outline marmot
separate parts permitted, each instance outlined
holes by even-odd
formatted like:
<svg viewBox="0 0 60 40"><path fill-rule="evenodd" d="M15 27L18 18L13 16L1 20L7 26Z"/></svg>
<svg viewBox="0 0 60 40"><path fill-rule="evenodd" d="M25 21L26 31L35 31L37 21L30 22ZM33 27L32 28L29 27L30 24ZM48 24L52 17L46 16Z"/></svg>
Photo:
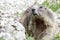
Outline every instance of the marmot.
<svg viewBox="0 0 60 40"><path fill-rule="evenodd" d="M24 12L24 17L23 15L20 21L25 27L27 30L28 32L30 30L33 35L35 38L35 40L52 40L53 38L59 31L57 23L55 21L54 14L51 10L46 7L39 5L34 5L30 7Z"/></svg>

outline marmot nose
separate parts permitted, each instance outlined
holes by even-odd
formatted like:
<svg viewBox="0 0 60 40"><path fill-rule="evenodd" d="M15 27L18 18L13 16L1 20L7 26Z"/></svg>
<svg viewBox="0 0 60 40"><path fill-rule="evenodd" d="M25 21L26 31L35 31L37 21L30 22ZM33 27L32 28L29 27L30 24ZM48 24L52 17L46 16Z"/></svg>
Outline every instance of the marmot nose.
<svg viewBox="0 0 60 40"><path fill-rule="evenodd" d="M35 9L32 9L32 14L34 15L38 15L35 13Z"/></svg>
<svg viewBox="0 0 60 40"><path fill-rule="evenodd" d="M32 9L32 12L35 12L35 9Z"/></svg>

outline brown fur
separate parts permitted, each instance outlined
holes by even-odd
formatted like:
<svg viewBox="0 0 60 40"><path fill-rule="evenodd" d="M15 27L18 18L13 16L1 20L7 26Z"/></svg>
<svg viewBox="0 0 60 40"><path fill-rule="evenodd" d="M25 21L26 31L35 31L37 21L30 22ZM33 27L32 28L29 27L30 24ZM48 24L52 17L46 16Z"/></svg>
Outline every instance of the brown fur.
<svg viewBox="0 0 60 40"><path fill-rule="evenodd" d="M53 12L52 12L47 8L43 7L42 5L42 8L40 8L41 6L36 6L39 7L34 9L39 10L35 12L38 12L36 14L38 15L34 16L36 15L33 15L32 11L32 7L33 9L35 5L33 5L33 6L26 10L24 14L24 16L22 16L22 19L20 21L25 27L27 30L28 31L30 31L33 35L35 38L35 40L52 40L55 34L56 35L58 33L57 30L58 32L57 28L58 30L58 25L57 24L54 20L54 17ZM28 11L28 12L27 13L27 11Z"/></svg>

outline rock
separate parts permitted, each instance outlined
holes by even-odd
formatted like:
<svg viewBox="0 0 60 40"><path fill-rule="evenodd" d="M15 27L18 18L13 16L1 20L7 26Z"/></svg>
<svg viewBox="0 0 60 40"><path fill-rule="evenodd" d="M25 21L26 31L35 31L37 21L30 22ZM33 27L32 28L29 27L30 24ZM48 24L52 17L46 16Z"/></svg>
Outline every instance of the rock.
<svg viewBox="0 0 60 40"><path fill-rule="evenodd" d="M25 38L25 30L24 26L20 23L16 21L17 22L12 21L12 23L10 20L10 22L0 29L0 37L2 37L6 40L17 40L15 39L20 40L24 40ZM16 27L11 26L14 25Z"/></svg>

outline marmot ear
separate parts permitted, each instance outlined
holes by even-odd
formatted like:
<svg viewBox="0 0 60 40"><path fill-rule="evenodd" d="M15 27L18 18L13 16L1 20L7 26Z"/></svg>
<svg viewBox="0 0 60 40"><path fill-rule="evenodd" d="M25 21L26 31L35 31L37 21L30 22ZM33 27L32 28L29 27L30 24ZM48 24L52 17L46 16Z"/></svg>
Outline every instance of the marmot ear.
<svg viewBox="0 0 60 40"><path fill-rule="evenodd" d="M25 13L29 13L29 12L28 8L25 12Z"/></svg>
<svg viewBox="0 0 60 40"><path fill-rule="evenodd" d="M28 7L24 13L29 13L29 9L30 10Z"/></svg>
<svg viewBox="0 0 60 40"><path fill-rule="evenodd" d="M32 12L31 7L29 7L29 9L28 7L24 13L27 14L31 14L31 10Z"/></svg>
<svg viewBox="0 0 60 40"><path fill-rule="evenodd" d="M32 9L32 6L34 6L34 4L32 5L25 10L27 11L23 12L27 14L28 12L28 14L31 13Z"/></svg>

